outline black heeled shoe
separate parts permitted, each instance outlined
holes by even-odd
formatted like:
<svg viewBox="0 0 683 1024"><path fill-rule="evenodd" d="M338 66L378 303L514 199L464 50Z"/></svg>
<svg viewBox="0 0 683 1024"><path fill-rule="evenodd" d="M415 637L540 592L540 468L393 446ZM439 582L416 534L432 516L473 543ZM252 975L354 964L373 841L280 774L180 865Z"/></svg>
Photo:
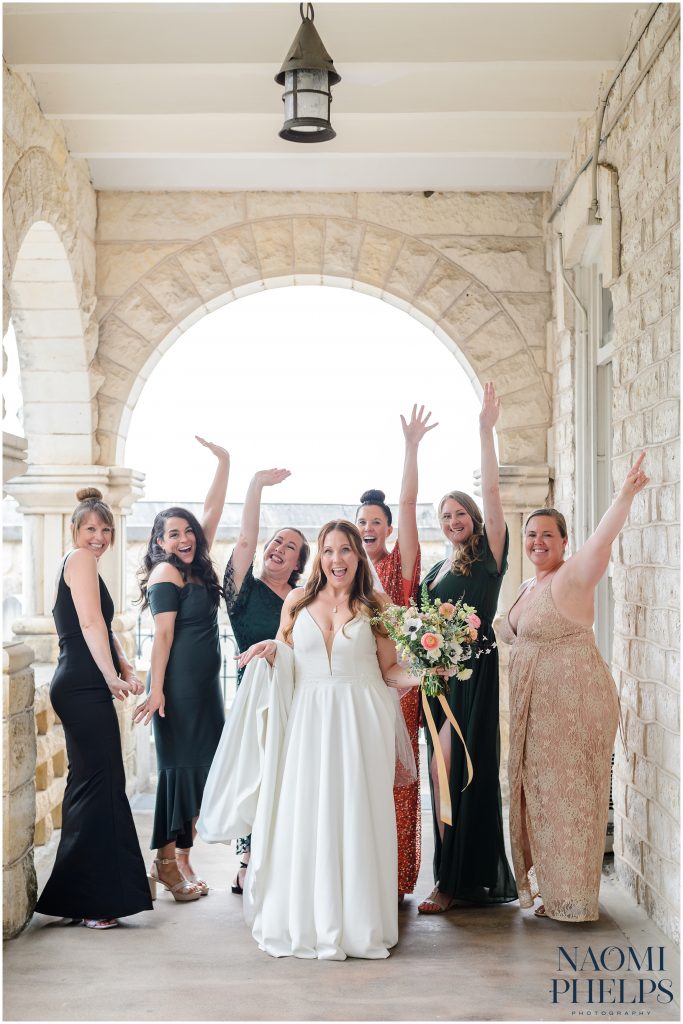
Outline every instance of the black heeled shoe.
<svg viewBox="0 0 683 1024"><path fill-rule="evenodd" d="M243 889L239 881L239 870L235 882L235 884L231 886L231 890L233 894L239 895L243 894ZM240 869L244 869L246 870L248 866L245 862L241 861L240 864Z"/></svg>

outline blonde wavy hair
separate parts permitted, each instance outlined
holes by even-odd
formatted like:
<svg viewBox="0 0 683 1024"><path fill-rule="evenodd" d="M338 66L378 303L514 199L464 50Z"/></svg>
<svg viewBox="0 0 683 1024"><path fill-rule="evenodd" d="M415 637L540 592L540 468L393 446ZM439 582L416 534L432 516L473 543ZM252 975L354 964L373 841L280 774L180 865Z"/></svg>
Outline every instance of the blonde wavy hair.
<svg viewBox="0 0 683 1024"><path fill-rule="evenodd" d="M438 509L438 513L440 524L442 519L442 510L446 501L451 499L459 503L471 517L473 522L473 533L459 548L454 555L451 564L451 570L458 575L471 576L471 565L481 557L481 548L483 537L484 523L482 513L479 507L472 497L465 492L457 491L451 491L442 497Z"/></svg>
<svg viewBox="0 0 683 1024"><path fill-rule="evenodd" d="M358 565L349 597L349 609L354 617L364 608L371 617L380 613L382 606L374 589L374 581L363 544L360 532L354 524L344 519L337 519L329 522L322 527L317 539L317 549L308 581L302 591L302 596L292 610L292 616L282 635L285 642L289 642L293 631L294 624L300 612L314 601L317 596L325 587L328 581L322 567L322 556L326 538L332 531L340 531L346 535L354 552L358 557ZM377 635L387 635L381 626L372 625L372 631Z"/></svg>

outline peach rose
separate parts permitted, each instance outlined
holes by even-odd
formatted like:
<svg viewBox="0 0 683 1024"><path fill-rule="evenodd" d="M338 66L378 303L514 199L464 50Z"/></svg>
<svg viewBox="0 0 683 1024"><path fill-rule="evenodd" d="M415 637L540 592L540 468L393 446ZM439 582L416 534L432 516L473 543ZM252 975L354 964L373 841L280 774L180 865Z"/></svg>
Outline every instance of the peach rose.
<svg viewBox="0 0 683 1024"><path fill-rule="evenodd" d="M472 641L476 641L478 637L478 630L471 626L469 630L469 634L471 642Z"/></svg>

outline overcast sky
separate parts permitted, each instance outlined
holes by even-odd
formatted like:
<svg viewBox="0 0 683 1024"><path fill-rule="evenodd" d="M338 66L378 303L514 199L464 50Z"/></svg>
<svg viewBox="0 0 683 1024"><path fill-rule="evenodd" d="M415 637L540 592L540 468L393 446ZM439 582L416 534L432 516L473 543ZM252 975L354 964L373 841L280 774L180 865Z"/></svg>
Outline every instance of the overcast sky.
<svg viewBox="0 0 683 1024"><path fill-rule="evenodd" d="M128 435L124 465L146 472L146 499L174 502L202 500L215 466L212 456L192 439L195 432L225 446L231 453L230 501L242 501L253 471L277 465L292 470L291 478L264 493L265 501L354 503L367 487L382 487L391 503L398 499L404 451L399 413L409 414L414 401L431 409L441 425L425 437L420 450L420 501L437 502L444 492L456 487L471 491L473 469L479 465L478 397L459 363L434 334L408 314L378 299L344 288L300 286L268 290L234 301L199 321L174 343L154 370L137 403ZM11 358L6 384L17 374Z"/></svg>

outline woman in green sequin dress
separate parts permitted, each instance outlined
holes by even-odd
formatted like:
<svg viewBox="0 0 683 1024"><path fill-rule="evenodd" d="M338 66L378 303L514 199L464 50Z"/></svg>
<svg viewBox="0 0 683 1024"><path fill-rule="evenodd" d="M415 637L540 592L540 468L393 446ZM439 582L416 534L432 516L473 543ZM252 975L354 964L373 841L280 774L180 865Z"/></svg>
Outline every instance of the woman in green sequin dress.
<svg viewBox="0 0 683 1024"><path fill-rule="evenodd" d="M287 469L274 469L257 471L251 481L244 502L240 534L225 571L223 587L227 610L238 649L241 654L254 644L267 639L274 639L279 629L282 608L285 598L296 584L309 556L310 546L299 529L286 527L276 532L265 545L260 576L254 575L254 561L258 540L263 487L276 485L291 475ZM240 895L250 853L250 836L236 841L236 852L241 858L240 868L232 888L233 893ZM244 670L238 668L237 685L239 686Z"/></svg>
<svg viewBox="0 0 683 1024"><path fill-rule="evenodd" d="M492 624L507 563L508 538L499 491L498 470L492 433L500 411L493 384L486 384L480 420L482 493L484 516L470 496L457 490L449 493L439 503L439 518L445 538L452 544L452 556L434 566L424 578L431 599L454 602L461 598L476 608L481 622L479 633L482 655L467 665L474 670L468 681L450 680L448 702L460 726L474 766L474 781L462 792L468 778L464 751L436 698L428 698L445 757L452 808L452 827L440 821L438 779L431 736L426 729L435 840L434 867L435 889L419 906L420 913L442 913L459 902L482 905L510 902L518 897L504 847L499 771L500 754L498 656Z"/></svg>
<svg viewBox="0 0 683 1024"><path fill-rule="evenodd" d="M147 699L136 709L134 721L153 722L158 774L158 781L151 847L158 852L149 876L164 885L178 902L192 901L208 893L208 885L195 875L189 860L205 783L224 723L223 699L220 684L221 656L217 617L221 588L209 555L224 505L229 471L229 455L224 449L198 438L219 460L216 472L205 502L201 525L190 511L175 506L157 514L139 576L142 596L151 609L155 622Z"/></svg>

